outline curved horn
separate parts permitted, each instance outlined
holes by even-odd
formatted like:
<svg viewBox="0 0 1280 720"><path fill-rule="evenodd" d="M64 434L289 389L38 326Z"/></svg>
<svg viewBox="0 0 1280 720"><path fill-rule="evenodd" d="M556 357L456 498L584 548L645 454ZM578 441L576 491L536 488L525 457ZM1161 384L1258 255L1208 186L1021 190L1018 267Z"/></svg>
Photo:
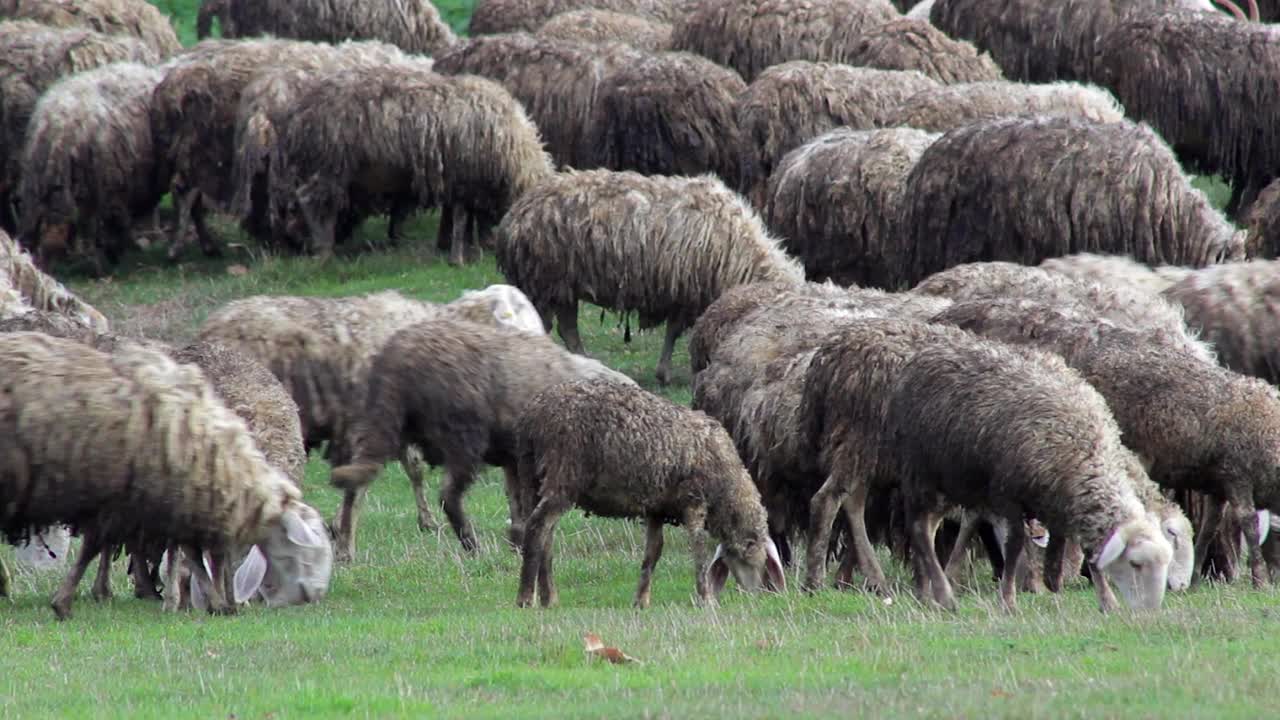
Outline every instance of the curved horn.
<svg viewBox="0 0 1280 720"><path fill-rule="evenodd" d="M1237 5L1231 0L1211 0L1213 2L1229 11L1237 20L1248 22L1248 19L1238 5ZM1250 0L1250 2L1254 2L1254 0Z"/></svg>
<svg viewBox="0 0 1280 720"><path fill-rule="evenodd" d="M1256 22L1260 22L1260 11L1257 0L1248 0L1249 12L1251 21Z"/></svg>

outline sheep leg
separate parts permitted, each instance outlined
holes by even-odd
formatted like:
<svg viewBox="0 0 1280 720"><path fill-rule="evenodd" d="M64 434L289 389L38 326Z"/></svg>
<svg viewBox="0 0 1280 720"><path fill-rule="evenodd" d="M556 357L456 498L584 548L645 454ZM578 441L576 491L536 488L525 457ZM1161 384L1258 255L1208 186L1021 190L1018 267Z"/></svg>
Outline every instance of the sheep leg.
<svg viewBox="0 0 1280 720"><path fill-rule="evenodd" d="M402 237L402 226L413 210L413 206L403 203L393 201L389 214L387 230L387 239L393 245L398 244Z"/></svg>
<svg viewBox="0 0 1280 720"><path fill-rule="evenodd" d="M180 551L176 545L171 543L166 548L164 556L165 568L164 572L165 578L164 587L162 595L163 600L162 611L167 612L176 612L182 607L181 575L181 559L179 555Z"/></svg>
<svg viewBox="0 0 1280 720"><path fill-rule="evenodd" d="M91 596L97 603L112 599L112 593L110 583L110 574L112 566L112 557L116 550L116 546L112 544L104 544L100 553L98 570L91 591Z"/></svg>
<svg viewBox="0 0 1280 720"><path fill-rule="evenodd" d="M430 510L430 505L425 493L425 468L417 455L412 452L406 447L401 456L400 461L408 477L414 493L418 516L417 520L420 531L425 532L431 532L436 530L438 526Z"/></svg>
<svg viewBox="0 0 1280 720"><path fill-rule="evenodd" d="M534 602L535 586L538 582L544 552L548 549L556 522L573 504L563 499L545 496L530 513L524 537L522 567L516 605L523 608L531 606Z"/></svg>
<svg viewBox="0 0 1280 720"><path fill-rule="evenodd" d="M1194 552L1194 571L1192 577L1192 586L1198 585L1205 570L1204 566L1210 545L1217 534L1226 501L1205 495L1205 511L1201 526L1196 533Z"/></svg>
<svg viewBox="0 0 1280 720"><path fill-rule="evenodd" d="M355 547L355 531L358 519L358 508L367 490L367 485L358 488L345 490L342 505L339 512L335 553L335 559L341 562L348 562L354 559Z"/></svg>
<svg viewBox="0 0 1280 720"><path fill-rule="evenodd" d="M851 588L854 568L860 560L854 540L854 530L856 508L852 501L852 496L847 496L841 506L849 526L848 532L849 536L846 542L840 565L837 574L835 584L837 588Z"/></svg>
<svg viewBox="0 0 1280 720"><path fill-rule="evenodd" d="M552 543L553 533L549 532L544 537L541 551L538 578L538 590L541 597L541 603L543 607L552 607L558 604L558 592L555 587L553 576L553 550Z"/></svg>
<svg viewBox="0 0 1280 720"><path fill-rule="evenodd" d="M225 593L225 583L221 577L222 570L226 563L227 557L225 552L211 552L210 563L211 576L206 570L203 561L203 554L198 548L190 547L186 549L187 563L191 573L191 583L200 583L209 602L209 613L219 615L231 615L236 613L236 607L229 602Z"/></svg>
<svg viewBox="0 0 1280 720"><path fill-rule="evenodd" d="M676 341L684 332L687 324L682 320L670 319L667 323L665 338L659 362L656 371L656 377L659 385L664 387L670 384L672 358Z"/></svg>
<svg viewBox="0 0 1280 720"><path fill-rule="evenodd" d="M444 205L441 210L436 241L436 245L437 251L442 252L450 250L452 241L454 222L454 207L451 205Z"/></svg>
<svg viewBox="0 0 1280 720"><path fill-rule="evenodd" d="M178 257L188 244L188 237L191 231L193 207L199 196L199 190L188 189L175 185L172 195L177 214L176 224L167 253L168 260L174 260Z"/></svg>
<svg viewBox="0 0 1280 720"><path fill-rule="evenodd" d="M58 620L67 620L71 615L71 607L75 591L92 561L104 548L97 534L93 532L86 532L76 561L51 601L51 606Z"/></svg>
<svg viewBox="0 0 1280 720"><path fill-rule="evenodd" d="M708 534L705 528L707 509L704 505L694 505L686 508L683 519L683 524L689 537L689 545L694 563L696 592L700 603L706 606L713 606L717 603L715 597L711 594L707 578L708 564L708 555L707 548Z"/></svg>
<svg viewBox="0 0 1280 720"><path fill-rule="evenodd" d="M1020 561L1023 559L1026 540L1026 528L1020 513L1010 513L1006 518L1009 525L1009 529L1003 552L1005 562L1000 585L1000 592L1002 605L1006 611L1011 613L1017 610L1016 599L1018 574Z"/></svg>
<svg viewBox="0 0 1280 720"><path fill-rule="evenodd" d="M826 555L835 516L843 503L846 494L840 484L840 478L832 473L810 500L809 537L806 550L806 575L802 589L812 593L822 587L825 576Z"/></svg>
<svg viewBox="0 0 1280 720"><path fill-rule="evenodd" d="M849 520L853 546L857 556L857 563L869 590L883 595L888 593L887 581L876 557L867 530L865 516L866 503L870 487L864 482L857 482L854 486L845 502Z"/></svg>
<svg viewBox="0 0 1280 720"><path fill-rule="evenodd" d="M0 560L0 597L8 597L10 593L11 577L10 572L2 557Z"/></svg>
<svg viewBox="0 0 1280 720"><path fill-rule="evenodd" d="M465 221L453 223L448 264L455 267L466 265L466 246L474 228L475 218L474 212L465 212Z"/></svg>
<svg viewBox="0 0 1280 720"><path fill-rule="evenodd" d="M508 501L510 524L508 530L508 539L513 548L517 549L522 545L524 517L524 510L521 500L521 489L518 479L517 466L503 466L504 478L504 488Z"/></svg>
<svg viewBox="0 0 1280 720"><path fill-rule="evenodd" d="M1245 494L1237 492L1231 494L1229 501L1235 513L1235 518L1245 537L1248 552L1251 582L1255 589L1260 589L1269 582L1267 567L1261 551L1261 537L1257 517L1257 512L1251 498Z"/></svg>
<svg viewBox="0 0 1280 720"><path fill-rule="evenodd" d="M923 588L926 581L932 588L932 595L935 602L946 610L955 611L957 606L951 587L937 557L934 545L934 537L941 518L939 513L931 511L913 513L910 524L911 548L917 564L916 569L918 574L923 574L924 578L917 578L917 589Z"/></svg>
<svg viewBox="0 0 1280 720"><path fill-rule="evenodd" d="M310 247L314 255L322 260L328 260L333 256L336 239L336 225L337 219L332 212L320 213L307 202L302 202L301 207L303 216L311 233Z"/></svg>
<svg viewBox="0 0 1280 720"><path fill-rule="evenodd" d="M156 580L149 570L151 558L147 555L145 547L135 547L131 544L126 546L130 557L129 564L129 572L134 588L134 596L139 599L160 599L160 595L156 589Z"/></svg>
<svg viewBox="0 0 1280 720"><path fill-rule="evenodd" d="M556 307L555 314L558 331L567 348L575 354L586 356L586 352L578 332L578 322L577 303Z"/></svg>
<svg viewBox="0 0 1280 720"><path fill-rule="evenodd" d="M1045 552L1044 569L1044 581L1047 588L1050 592L1056 593L1060 592L1064 584L1064 562L1066 547L1066 539L1060 532L1051 532L1049 542Z"/></svg>
<svg viewBox="0 0 1280 720"><path fill-rule="evenodd" d="M1119 609L1119 604L1102 569L1095 564L1090 564L1091 576L1097 595L1101 612L1106 613L1110 613Z"/></svg>
<svg viewBox="0 0 1280 720"><path fill-rule="evenodd" d="M958 532L946 564L945 570L951 582L955 583L959 568L967 554L968 547L981 519L979 513L966 510L962 513L962 518Z"/></svg>
<svg viewBox="0 0 1280 720"><path fill-rule="evenodd" d="M649 607L650 603L650 588L652 572L661 556L664 542L663 533L663 520L659 517L650 516L647 520L645 553L641 568L639 584L634 603L634 607L642 609Z"/></svg>
<svg viewBox="0 0 1280 720"><path fill-rule="evenodd" d="M456 468L447 468L442 482L441 499L444 511L449 522L465 551L472 554L477 550L478 544L474 531L463 509L462 498L475 479L470 467L458 467Z"/></svg>

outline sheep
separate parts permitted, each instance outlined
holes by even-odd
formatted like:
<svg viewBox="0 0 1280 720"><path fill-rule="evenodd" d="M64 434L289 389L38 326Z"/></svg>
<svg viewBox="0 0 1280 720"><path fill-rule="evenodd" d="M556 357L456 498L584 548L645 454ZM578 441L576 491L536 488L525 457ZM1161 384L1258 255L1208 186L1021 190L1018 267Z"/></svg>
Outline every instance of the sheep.
<svg viewBox="0 0 1280 720"><path fill-rule="evenodd" d="M1219 414L1214 411L1215 397L1229 397L1230 377L1205 359L1187 351L1180 337L1158 329L1147 331L1117 327L1084 308L1021 298L985 299L954 304L933 318L932 322L954 325L986 338L1026 345L1054 353L1079 372L1108 401L1127 446L1139 456L1151 474L1133 472L1136 490L1175 550L1168 578L1170 589L1181 590L1189 586L1195 566L1191 525L1179 506L1164 497L1151 481L1173 488L1183 484L1176 478L1198 470L1209 476L1232 473L1234 440L1244 436L1233 422L1204 426Z"/></svg>
<svg viewBox="0 0 1280 720"><path fill-rule="evenodd" d="M1213 10L1210 0L1128 0L1124 2L1097 2L1093 0L1063 0L1051 4L1032 0L936 0L928 18L933 25L951 37L971 42L981 50L989 52L1008 78L1021 82L1044 83L1060 80L1090 81L1097 76L1097 54L1102 43L1127 16L1152 8L1175 7Z"/></svg>
<svg viewBox="0 0 1280 720"><path fill-rule="evenodd" d="M585 8L555 15L540 26L535 34L541 38L562 41L597 43L625 43L640 50L656 52L669 50L672 25L655 19L625 13L593 8Z"/></svg>
<svg viewBox="0 0 1280 720"><path fill-rule="evenodd" d="M1213 346L1222 365L1236 372L1261 379L1273 384L1280 384L1280 329L1277 325L1274 298L1279 292L1275 278L1280 277L1280 261L1257 260L1248 262L1227 263L1193 271L1163 291L1162 297L1182 307L1188 326Z"/></svg>
<svg viewBox="0 0 1280 720"><path fill-rule="evenodd" d="M822 439L821 453L831 473L813 500L813 527L826 530L843 495L858 496L893 479L900 486L916 564L916 591L922 601L930 599L948 610L955 610L954 594L936 556L933 535L947 503L1003 514L1010 526L1000 596L1005 609L1014 610L1016 570L1025 539L1023 517L1030 513L1054 535L1075 539L1091 554L1099 602L1104 613L1118 607L1105 576L1117 583L1127 604L1142 609L1158 608L1163 598L1172 548L1148 517L1126 475L1134 467L1126 463L1120 433L1103 399L1059 359L1042 353L980 339L954 328L898 319L866 322L832 337L815 355L805 386L801 415L809 420L808 436ZM872 559L866 536L854 529L858 560ZM822 574L811 544L807 586Z"/></svg>
<svg viewBox="0 0 1280 720"><path fill-rule="evenodd" d="M689 535L698 600L713 605L731 572L744 590L785 590L785 576L777 550L769 536L760 497L723 427L707 416L631 385L603 379L586 379L552 385L532 398L516 427L519 488L530 510L523 542L523 560L516 606L529 607L535 602L535 581L544 607L556 604L558 595L553 582L551 542L557 520L574 506L605 517L643 517L646 521L646 549L634 605L640 609L650 605L650 579L662 552L664 523L682 524ZM721 541L708 565L706 541L709 534Z"/></svg>
<svg viewBox="0 0 1280 720"><path fill-rule="evenodd" d="M62 314L75 322L100 333L109 331L109 322L101 312L77 296L56 280L39 269L30 255L2 230L0 230L0 288L7 286L12 287L20 298L32 308Z"/></svg>
<svg viewBox="0 0 1280 720"><path fill-rule="evenodd" d="M532 33L557 16L574 10L593 9L611 11L649 18L670 24L697 4L697 0L479 0L473 10L469 20L468 35L478 36L521 31Z"/></svg>
<svg viewBox="0 0 1280 720"><path fill-rule="evenodd" d="M999 68L987 53L980 53L969 43L951 39L924 20L901 18L863 32L841 60L851 65L871 67L888 70L916 70L941 83L948 84L1003 80L1003 76Z"/></svg>
<svg viewBox="0 0 1280 720"><path fill-rule="evenodd" d="M912 289L912 293L947 298L957 301L1012 297L1030 299L1057 305L1080 305L1092 314L1126 329L1160 331L1167 337L1176 337L1183 350L1209 364L1216 364L1214 352L1186 324L1182 308L1172 302L1126 286L1080 281L1046 269L1004 262L962 264L931 276Z"/></svg>
<svg viewBox="0 0 1280 720"><path fill-rule="evenodd" d="M738 74L691 53L669 52L648 55L613 72L602 82L585 140L593 154L592 166L613 170L631 170L647 175L696 175L712 171L728 184L736 182L739 175L739 137L734 112L736 98L747 89Z"/></svg>
<svg viewBox="0 0 1280 720"><path fill-rule="evenodd" d="M105 35L88 30L55 28L24 20L0 21L0 228L13 234L17 226L12 210L13 197L22 174L20 164L28 122L41 94L62 77L116 62L158 63L159 57L154 50L140 41L129 37Z"/></svg>
<svg viewBox="0 0 1280 720"><path fill-rule="evenodd" d="M461 505L481 462L505 468L513 542L519 544L521 512L515 481L514 440L518 416L535 394L554 383L571 379L600 377L627 384L634 381L597 361L569 353L545 335L443 318L424 321L401 329L389 338L370 363L368 389L349 440L352 460L332 471L331 483L347 493L361 493L372 482L383 464L403 453L410 443L421 446L429 463L446 468L440 495L445 514L465 551L476 552L476 535ZM354 554L355 507L345 508L337 539L346 557Z"/></svg>
<svg viewBox="0 0 1280 720"><path fill-rule="evenodd" d="M934 272L974 260L1014 260L1033 265L1049 257L1085 252L1126 253L1147 264L1178 264L1199 267L1240 255L1244 238L1187 179L1167 145L1149 128L1124 122L1099 125L1074 118L1035 116L980 121L947 132L925 150L905 180L902 220L903 274L893 287L910 287Z"/></svg>
<svg viewBox="0 0 1280 720"><path fill-rule="evenodd" d="M355 3L332 3L319 0L206 0L198 14L197 35L201 40L209 35L213 17L219 18L224 38L251 37L265 35L334 44L346 40L378 40L394 45L411 54L434 55L454 45L458 41L451 27L442 20L436 7L428 0L365 0Z"/></svg>
<svg viewBox="0 0 1280 720"><path fill-rule="evenodd" d="M232 170L234 164L236 119L243 90L257 76L273 65L288 66L298 57L314 55L316 44L270 38L234 41L203 40L174 62L152 96L151 119L153 146L161 150L156 174L170 189L178 219L168 257L176 258L186 247L193 228L202 252L215 257L222 249L205 224L206 209L228 210L235 188Z"/></svg>
<svg viewBox="0 0 1280 720"><path fill-rule="evenodd" d="M1280 105L1280 91L1274 82L1258 82L1253 79L1280 77L1280 35L1272 26L1239 22L1222 16L1190 11L1132 13L1104 38L1098 50L1096 81L1110 88L1132 116L1150 123L1175 149L1188 166L1207 173L1221 175L1233 188L1227 212L1233 215L1247 207L1261 189L1277 176L1276 166L1280 159L1280 139L1260 128L1256 109ZM1176 98L1177 110L1170 110L1171 98ZM1142 73L1129 72L1134 67L1146 68Z"/></svg>
<svg viewBox="0 0 1280 720"><path fill-rule="evenodd" d="M309 450L328 442L327 457L333 465L349 462L348 433L362 409L370 365L391 336L404 327L439 316L502 326L529 332L540 332L543 323L528 300L516 287L495 285L476 291L469 291L445 306L409 300L393 290L341 299L257 296L236 300L210 315L198 333L198 340L217 342L242 351L265 365L282 382L298 406L305 447ZM424 470L413 455L406 453L401 459L414 491L420 529L427 531L436 527L424 491ZM360 496L353 492L345 494L339 518L352 514ZM338 560L352 559L342 546L338 546Z"/></svg>
<svg viewBox="0 0 1280 720"><path fill-rule="evenodd" d="M198 367L178 364L160 353L131 344L107 355L75 341L33 333L12 333L0 336L0 364L9 383L0 450L8 460L0 474L10 496L29 500L0 510L0 529L10 540L61 521L80 528L84 536L78 559L51 603L58 619L68 619L76 586L103 545L146 533L186 546L192 559L208 551L213 578L222 575L232 551L252 547L234 580L235 602L262 590L266 577L274 590L269 605L316 601L328 592L331 550L319 514L301 501L301 492L279 471L267 464L242 422L217 399ZM209 598L211 613L234 612L221 582L214 581L201 563L191 562L190 570ZM152 428L151 433L138 430L140 421Z"/></svg>
<svg viewBox="0 0 1280 720"><path fill-rule="evenodd" d="M89 29L103 34L132 36L144 42L162 59L177 54L182 46L169 19L152 4L143 0L0 0L0 16L15 20L29 20L53 27Z"/></svg>
<svg viewBox="0 0 1280 720"><path fill-rule="evenodd" d="M73 239L82 246L99 274L118 261L122 252L133 244L132 230L135 218L150 217L167 190L155 177L156 154L153 147L150 120L151 95L164 76L163 70L135 63L114 63L64 78L49 88L37 103L28 126L22 160L24 171L16 191L22 208L19 235L39 243L41 263L47 265L52 254L67 248Z"/></svg>
<svg viewBox="0 0 1280 720"><path fill-rule="evenodd" d="M642 329L667 321L666 337L656 371L658 383L669 384L674 342L721 293L738 284L761 281L801 282L804 273L798 263L785 254L744 201L713 177L645 177L636 173L597 170L559 173L522 196L498 225L496 257L499 269L510 283L522 289L542 315L548 331L553 317L568 348L579 355L585 352L577 330L577 303L580 298L623 313L637 312Z"/></svg>
<svg viewBox="0 0 1280 720"><path fill-rule="evenodd" d="M1265 186L1243 215L1243 220L1249 231L1246 252L1247 258L1275 259L1280 258L1280 178Z"/></svg>
<svg viewBox="0 0 1280 720"><path fill-rule="evenodd" d="M436 59L435 70L443 74L475 74L497 81L524 105L530 117L543 133L547 149L558 165L582 169L593 167L595 153L583 140L589 134L591 121L603 83L617 71L639 62L646 56L631 46L618 43L598 45L570 40L553 40L520 32L505 34L479 36L459 45Z"/></svg>
<svg viewBox="0 0 1280 720"><path fill-rule="evenodd" d="M886 287L886 269L899 266L898 218L905 178L918 158L939 135L908 128L865 130L837 128L786 154L771 175L761 215L770 229L781 237L785 248L804 263L807 278L818 281L830 279L843 285Z"/></svg>
<svg viewBox="0 0 1280 720"><path fill-rule="evenodd" d="M769 67L795 60L843 62L859 35L900 16L888 0L703 0L688 14L674 22L671 49L694 52L735 70L750 84Z"/></svg>
<svg viewBox="0 0 1280 720"><path fill-rule="evenodd" d="M280 214L292 226L300 215L310 232L312 249L323 258L332 255L339 217L392 198L424 207L440 205L461 207L491 223L503 215L515 200L552 172L551 158L543 151L539 133L518 102L496 83L476 76L445 76L405 64L349 69L322 75L298 100L296 109L282 130L271 161L270 202L286 205ZM448 260L457 266L464 262L463 238L456 233Z"/></svg>
<svg viewBox="0 0 1280 720"><path fill-rule="evenodd" d="M838 64L797 61L774 66L760 75L739 97L734 110L741 142L742 170L737 187L758 208L763 207L763 196L768 180L786 153L834 128L871 129L880 126L890 110L916 93L937 86L937 82L917 71L896 71L861 68Z"/></svg>
<svg viewBox="0 0 1280 720"><path fill-rule="evenodd" d="M976 121L1014 115L1060 115L1078 117L1097 123L1114 123L1124 120L1124 110L1110 93L1094 86L1063 81L1042 85L1033 85L1004 81L988 81L939 86L925 89L908 98L889 112L883 123L884 127L907 126L934 132L945 132Z"/></svg>
<svg viewBox="0 0 1280 720"><path fill-rule="evenodd" d="M1093 282L1132 289L1155 297L1194 271L1188 268L1170 266L1148 267L1127 256L1080 253L1072 255L1044 260L1039 267L1049 271L1062 274L1081 282Z"/></svg>
<svg viewBox="0 0 1280 720"><path fill-rule="evenodd" d="M275 69L264 72L246 85L241 96L235 125L234 156L232 171L234 191L230 205L231 213L240 220L242 228L257 239L271 245L286 245L297 251L304 243L302 238L287 236L283 223L271 223L267 194L271 152L278 141L280 128L295 109L298 99L322 72L340 68L408 61L406 56L393 45L377 42L344 42L339 46L315 45L312 53L297 56ZM405 213L393 211L387 235L392 242L399 239L399 223ZM419 61L429 70L430 61Z"/></svg>

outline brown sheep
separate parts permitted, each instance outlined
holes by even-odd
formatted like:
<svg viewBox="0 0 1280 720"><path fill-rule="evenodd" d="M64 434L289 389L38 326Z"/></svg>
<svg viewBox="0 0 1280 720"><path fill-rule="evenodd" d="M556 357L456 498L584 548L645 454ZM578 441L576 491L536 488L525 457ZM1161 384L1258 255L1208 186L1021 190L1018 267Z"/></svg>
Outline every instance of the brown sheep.
<svg viewBox="0 0 1280 720"><path fill-rule="evenodd" d="M16 20L29 20L53 27L86 29L109 35L124 35L134 37L146 43L162 60L181 51L181 44L169 19L154 5L144 0L0 0L0 17Z"/></svg>
<svg viewBox="0 0 1280 720"><path fill-rule="evenodd" d="M563 41L597 43L624 43L641 50L652 52L669 50L672 26L668 23L637 15L592 8L585 8L558 14L548 20L537 29L536 36L543 38Z"/></svg>
<svg viewBox="0 0 1280 720"><path fill-rule="evenodd" d="M1124 110L1110 93L1100 88L1068 82L1034 85L1004 81L991 81L938 86L926 89L910 97L888 113L883 126L909 126L933 132L945 132L972 122L1014 115L1059 115L1074 116L1098 123L1118 122L1124 119Z"/></svg>
<svg viewBox="0 0 1280 720"><path fill-rule="evenodd" d="M0 230L0 288L11 287L16 291L17 296L35 309L64 315L75 322L100 333L109 331L109 322L103 314L70 291L55 279L38 268L30 255L2 230Z"/></svg>
<svg viewBox="0 0 1280 720"><path fill-rule="evenodd" d="M350 40L372 40L386 42L415 55L431 55L444 51L458 41L452 28L441 19L439 12L430 0L365 0L333 3L322 0L205 0L198 13L197 34L202 39L209 35L213 17L219 18L224 39L269 36L327 43L335 43Z"/></svg>
<svg viewBox="0 0 1280 720"><path fill-rule="evenodd" d="M664 523L680 523L689 534L698 600L712 605L731 571L744 590L785 590L785 577L777 550L769 536L759 494L736 455L728 434L715 420L632 385L597 379L555 384L537 395L523 412L517 428L518 483L529 513L523 541L523 560L517 606L533 605L536 582L543 606L555 605L558 595L552 578L552 536L558 519L574 506L604 517L642 517L647 521L646 549L634 605L642 609L650 604L650 578L662 552ZM714 557L708 565L706 540L709 535L721 540Z"/></svg>
<svg viewBox="0 0 1280 720"><path fill-rule="evenodd" d="M469 20L468 35L475 37L484 35L522 31L532 33L559 14L582 9L598 9L630 14L669 23L673 22L696 4L698 0L481 0L476 3Z"/></svg>
<svg viewBox="0 0 1280 720"><path fill-rule="evenodd" d="M999 68L987 53L980 53L969 43L951 39L926 21L901 18L862 32L847 52L838 59L845 64L890 70L916 70L941 83L950 84L1002 80L1003 76Z"/></svg>
<svg viewBox="0 0 1280 720"><path fill-rule="evenodd" d="M676 340L721 293L739 284L763 281L802 282L803 270L785 253L742 199L713 177L646 177L632 172L595 171L560 173L528 192L512 207L498 228L497 263L507 280L523 290L539 310L548 329L553 318L569 350L578 353L586 352L577 331L577 305L580 298L623 313L637 312L642 329L667 322L667 332L656 373L659 384L670 383L672 354Z"/></svg>

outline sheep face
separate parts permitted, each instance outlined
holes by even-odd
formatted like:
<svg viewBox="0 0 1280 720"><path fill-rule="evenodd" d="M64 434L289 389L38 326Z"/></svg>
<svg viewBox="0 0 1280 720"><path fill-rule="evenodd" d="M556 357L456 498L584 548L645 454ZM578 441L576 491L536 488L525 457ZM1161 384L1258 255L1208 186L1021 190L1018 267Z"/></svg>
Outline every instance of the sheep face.
<svg viewBox="0 0 1280 720"><path fill-rule="evenodd" d="M489 300L489 308L499 325L522 331L540 334L544 334L545 330L541 317L526 295L516 287L510 285L496 284L475 293ZM468 292L464 296L472 294Z"/></svg>
<svg viewBox="0 0 1280 720"><path fill-rule="evenodd" d="M1110 535L1097 556L1095 564L1118 589L1120 595L1129 607L1140 610L1152 610L1160 608L1168 580L1169 566L1174 552L1169 542L1156 524L1144 515L1119 525Z"/></svg>
<svg viewBox="0 0 1280 720"><path fill-rule="evenodd" d="M236 574L234 583L235 601L240 604L260 593L269 607L303 604L320 600L327 594L333 565L333 549L320 514L309 506L298 504L283 512L279 523L271 529L265 541L253 547Z"/></svg>
<svg viewBox="0 0 1280 720"><path fill-rule="evenodd" d="M1172 557L1168 572L1168 589L1174 591L1183 591L1189 587L1194 569L1194 553L1193 530L1190 522L1183 513L1178 512L1164 519L1159 525L1172 548Z"/></svg>
<svg viewBox="0 0 1280 720"><path fill-rule="evenodd" d="M752 538L744 542L724 544L719 545L708 569L708 576L711 592L718 597L731 572L741 589L749 592L756 592L762 589L774 592L785 591L785 578L779 554L772 539L765 535L759 538Z"/></svg>

